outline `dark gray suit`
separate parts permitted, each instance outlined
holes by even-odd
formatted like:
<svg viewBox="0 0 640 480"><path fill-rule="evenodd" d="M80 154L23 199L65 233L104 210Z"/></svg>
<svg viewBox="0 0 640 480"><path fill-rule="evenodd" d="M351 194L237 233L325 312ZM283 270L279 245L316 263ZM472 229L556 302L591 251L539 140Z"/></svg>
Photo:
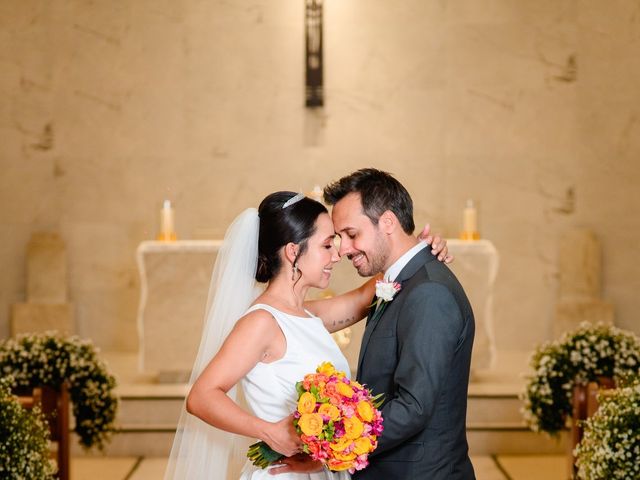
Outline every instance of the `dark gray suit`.
<svg viewBox="0 0 640 480"><path fill-rule="evenodd" d="M385 393L385 402L382 408L384 431L379 439L379 446L370 457L370 466L352 476L358 480L416 479L425 480L466 480L476 478L469 458L465 426L470 363L475 328L473 312L463 289L449 268L434 257L428 247L416 254L395 279L403 286L379 317L367 324L362 341L357 378L376 394Z"/></svg>

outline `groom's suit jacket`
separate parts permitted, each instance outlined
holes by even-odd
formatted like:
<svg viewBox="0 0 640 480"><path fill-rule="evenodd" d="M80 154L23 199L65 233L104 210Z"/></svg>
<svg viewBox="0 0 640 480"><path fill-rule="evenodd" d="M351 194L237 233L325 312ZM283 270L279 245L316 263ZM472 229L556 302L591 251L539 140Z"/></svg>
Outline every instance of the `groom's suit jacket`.
<svg viewBox="0 0 640 480"><path fill-rule="evenodd" d="M364 333L359 360L357 379L376 394L385 393L385 401L382 408L384 430L379 439L378 447L369 458L370 465L353 476L354 480L420 479L429 480L475 479L473 468L469 458L465 426L470 365L475 326L472 309L461 285L447 266L439 262L426 247L416 254L398 275L396 281L401 283L401 288L379 317L372 320L371 313Z"/></svg>

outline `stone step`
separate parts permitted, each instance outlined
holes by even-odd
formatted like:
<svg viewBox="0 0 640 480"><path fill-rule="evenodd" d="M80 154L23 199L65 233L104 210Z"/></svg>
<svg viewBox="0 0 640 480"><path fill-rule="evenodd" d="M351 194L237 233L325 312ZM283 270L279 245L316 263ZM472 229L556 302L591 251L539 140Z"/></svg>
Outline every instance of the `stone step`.
<svg viewBox="0 0 640 480"><path fill-rule="evenodd" d="M118 426L124 429L141 428L150 425L176 426L181 412L184 401L182 395L122 395L118 416ZM503 426L507 428L523 426L522 415L520 411L522 403L520 399L513 395L470 395L468 401L467 426L478 429L483 427L495 429Z"/></svg>
<svg viewBox="0 0 640 480"><path fill-rule="evenodd" d="M121 398L117 420L118 427L122 429L143 429L148 426L161 425L175 429L178 422L184 401L182 398L163 398L153 397L151 398Z"/></svg>
<svg viewBox="0 0 640 480"><path fill-rule="evenodd" d="M167 457L170 453L175 433L175 429L165 430L155 430L148 429L143 431L125 430L127 431L119 431L114 434L109 444L105 446L104 451L86 451L78 444L77 436L72 435L71 455L76 457L93 456L99 456L120 457L124 456L143 457Z"/></svg>
<svg viewBox="0 0 640 480"><path fill-rule="evenodd" d="M469 388L467 423L468 438L471 453L479 455L518 454L564 454L567 450L567 434L563 433L558 440L529 431L524 424L520 411L522 403L518 397L524 386L520 372L525 371L526 357L522 352L507 354L503 352L500 357L501 361L494 370L475 373ZM176 427L188 388L185 384L163 384L152 378L136 372L137 355L111 354L111 363L120 374L120 385L116 391L121 401L117 421L117 430L110 445L106 447L107 454L115 456L133 455L138 456L167 456L170 451ZM82 455L82 450L75 445L73 452Z"/></svg>
<svg viewBox="0 0 640 480"><path fill-rule="evenodd" d="M546 434L536 433L522 427L521 428L477 429L468 428L467 433L470 455L524 454L566 454L569 450L569 432L563 432L556 438L552 438Z"/></svg>
<svg viewBox="0 0 640 480"><path fill-rule="evenodd" d="M522 402L517 396L509 395L501 395L491 396L485 395L483 396L469 396L467 410L467 424L468 428L472 426L477 427L485 426L488 428L493 428L497 426L504 425L512 427L524 425L523 417L521 412Z"/></svg>
<svg viewBox="0 0 640 480"><path fill-rule="evenodd" d="M563 432L558 438L552 438L544 434L538 434L525 429L479 429L470 428L467 432L470 455L530 454L565 454L568 450L569 437L567 432ZM114 434L113 439L105 449L103 453L109 456L166 456L170 453L175 431L162 425L151 425L146 428L137 430L133 429L122 430ZM73 455L79 456L99 454L83 451L77 443L75 436L71 451Z"/></svg>
<svg viewBox="0 0 640 480"><path fill-rule="evenodd" d="M114 456L130 455L143 456L164 456L169 454L178 420L182 409L186 388L182 386L144 386L122 388L119 392L121 401L117 422L117 430L111 443L106 448L106 454ZM567 436L564 432L558 440L529 431L523 423L520 411L521 402L515 392L480 393L471 391L469 397L467 423L468 437L471 453L477 455L516 454L554 454L566 452ZM84 453L76 446L72 452L79 455Z"/></svg>

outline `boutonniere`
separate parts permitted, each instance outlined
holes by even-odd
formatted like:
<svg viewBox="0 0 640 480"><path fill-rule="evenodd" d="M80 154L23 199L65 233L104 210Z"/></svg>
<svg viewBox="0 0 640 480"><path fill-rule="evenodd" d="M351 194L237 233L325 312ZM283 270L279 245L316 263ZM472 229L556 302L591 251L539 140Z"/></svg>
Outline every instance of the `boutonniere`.
<svg viewBox="0 0 640 480"><path fill-rule="evenodd" d="M379 279L376 283L376 297L383 302L389 302L393 299L395 295L401 288L401 284L397 282L386 282Z"/></svg>
<svg viewBox="0 0 640 480"><path fill-rule="evenodd" d="M387 304L392 301L394 297L401 288L401 284L397 282L386 282L379 279L376 283L376 291L375 295L377 299L371 306L371 308L375 308L373 315L369 320L370 323L375 320L380 316L381 316Z"/></svg>

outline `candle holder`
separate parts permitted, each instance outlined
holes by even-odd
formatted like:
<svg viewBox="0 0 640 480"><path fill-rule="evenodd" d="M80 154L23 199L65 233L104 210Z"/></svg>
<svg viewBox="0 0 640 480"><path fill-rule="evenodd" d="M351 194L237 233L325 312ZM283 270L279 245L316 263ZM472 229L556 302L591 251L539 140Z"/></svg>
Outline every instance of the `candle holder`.
<svg viewBox="0 0 640 480"><path fill-rule="evenodd" d="M175 213L170 201L168 200L164 200L163 205L160 211L160 231L157 236L157 240L162 241L174 241L178 239L175 231Z"/></svg>
<svg viewBox="0 0 640 480"><path fill-rule="evenodd" d="M477 228L477 210L474 203L473 199L467 199L466 206L463 211L463 228L458 237L462 240L466 240L471 241L480 239L480 235Z"/></svg>
<svg viewBox="0 0 640 480"><path fill-rule="evenodd" d="M459 233L459 239L464 240L471 241L478 240L480 239L480 235L478 231L468 232L464 231Z"/></svg>

